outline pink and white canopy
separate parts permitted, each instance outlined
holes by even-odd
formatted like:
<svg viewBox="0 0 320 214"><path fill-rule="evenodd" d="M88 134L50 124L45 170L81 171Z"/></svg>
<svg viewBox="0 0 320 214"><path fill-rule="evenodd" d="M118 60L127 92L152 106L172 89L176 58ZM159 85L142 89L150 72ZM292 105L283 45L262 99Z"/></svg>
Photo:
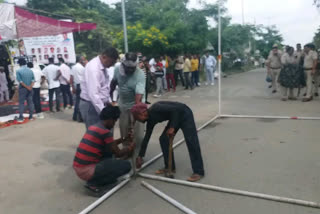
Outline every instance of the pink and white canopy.
<svg viewBox="0 0 320 214"><path fill-rule="evenodd" d="M62 21L35 14L23 9L13 5L14 4L0 3L0 40L8 40L26 37L36 37L41 36L56 35L65 33L76 32L91 30L96 29L96 23L81 23Z"/></svg>

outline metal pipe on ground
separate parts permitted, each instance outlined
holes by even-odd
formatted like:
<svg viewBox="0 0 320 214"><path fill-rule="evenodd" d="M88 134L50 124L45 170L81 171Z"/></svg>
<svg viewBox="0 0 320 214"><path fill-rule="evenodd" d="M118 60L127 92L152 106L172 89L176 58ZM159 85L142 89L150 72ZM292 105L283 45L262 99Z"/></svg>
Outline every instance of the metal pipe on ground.
<svg viewBox="0 0 320 214"><path fill-rule="evenodd" d="M78 214L86 214L90 212L103 202L105 200L108 198L117 191L125 185L130 181L130 177L129 179L127 179L123 181L109 191L101 197L86 208Z"/></svg>
<svg viewBox="0 0 320 214"><path fill-rule="evenodd" d="M182 180L175 179L171 179L163 177L152 175L141 173L137 174L143 178L144 178L172 183L182 185L194 187L204 189L221 192L232 194L240 195L250 197L262 199L279 202L284 203L293 204L308 207L316 208L320 209L320 204L315 202L301 200L271 195L240 190L221 187L205 184L198 183L194 183Z"/></svg>
<svg viewBox="0 0 320 214"><path fill-rule="evenodd" d="M141 168L137 170L138 172L142 170L157 160L163 156L163 153L161 153L157 155L143 164ZM217 115L211 119L197 129L198 133L200 131L207 126L220 117L220 115ZM173 145L173 149L179 146L180 145L185 141L184 138L183 138Z"/></svg>
<svg viewBox="0 0 320 214"><path fill-rule="evenodd" d="M129 178L120 183L115 187L108 192L96 201L90 205L85 209L78 214L86 214L90 212L91 211L114 193L121 188L130 181L130 178ZM142 167L138 170L136 171L140 171L148 166L158 159L164 155L161 153L159 154L142 165ZM219 118L219 115L218 115L214 117L197 129L198 132L207 126L215 120ZM177 142L177 143L173 145L173 148L175 148L185 141L182 139Z"/></svg>
<svg viewBox="0 0 320 214"><path fill-rule="evenodd" d="M183 212L187 214L195 214L197 213L188 208L183 205L174 199L167 195L162 192L156 188L144 181L141 182L142 186L143 186L151 191L157 195L171 204Z"/></svg>
<svg viewBox="0 0 320 214"><path fill-rule="evenodd" d="M306 117L288 116L268 116L250 115L227 115L223 114L225 115L221 115L221 118L248 118L265 119L284 119L301 120L320 120L320 117Z"/></svg>

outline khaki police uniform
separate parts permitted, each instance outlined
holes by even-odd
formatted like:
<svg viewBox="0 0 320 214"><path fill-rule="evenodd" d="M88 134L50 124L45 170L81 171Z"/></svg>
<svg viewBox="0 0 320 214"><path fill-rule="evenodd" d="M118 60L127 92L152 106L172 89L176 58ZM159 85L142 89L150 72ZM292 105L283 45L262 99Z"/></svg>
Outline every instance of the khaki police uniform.
<svg viewBox="0 0 320 214"><path fill-rule="evenodd" d="M318 60L317 58L318 61L316 69L316 71L313 77L314 85L314 91L312 92L317 93L319 93L318 90L320 82L320 57L319 53L316 52L318 56Z"/></svg>
<svg viewBox="0 0 320 214"><path fill-rule="evenodd" d="M305 75L306 83L306 89L305 94L306 92L306 98L311 98L313 94L313 83L312 85L313 77L316 76L312 74L313 64L314 66L314 61L318 59L318 56L316 52L312 50L310 50L308 54L306 53L305 52L304 60L304 64L303 66ZM317 89L318 91L318 88Z"/></svg>
<svg viewBox="0 0 320 214"><path fill-rule="evenodd" d="M281 61L281 57L282 53L279 49L277 54L272 53L274 52L272 51L271 51L268 58L268 62L271 75L272 79L272 90L275 91L278 89L278 79L282 66Z"/></svg>
<svg viewBox="0 0 320 214"><path fill-rule="evenodd" d="M285 99L290 98L296 98L298 95L298 88L285 88L287 87L280 86L282 97L283 98ZM299 60L295 54L291 55L291 56L287 53L286 53L282 55L281 60L282 65L294 64L298 64L299 62ZM289 98L288 95L288 90L289 92Z"/></svg>

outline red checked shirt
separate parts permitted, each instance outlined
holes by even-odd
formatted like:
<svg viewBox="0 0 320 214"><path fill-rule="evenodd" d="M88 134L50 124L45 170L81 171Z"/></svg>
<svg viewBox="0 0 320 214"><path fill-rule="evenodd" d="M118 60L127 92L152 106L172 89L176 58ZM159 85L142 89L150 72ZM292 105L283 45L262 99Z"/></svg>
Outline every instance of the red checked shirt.
<svg viewBox="0 0 320 214"><path fill-rule="evenodd" d="M80 178L84 180L89 180L93 176L96 164L102 160L106 158L112 158L111 144L113 143L113 136L109 129L107 129L100 123L94 125L89 127L82 139L77 149L73 163L73 167Z"/></svg>

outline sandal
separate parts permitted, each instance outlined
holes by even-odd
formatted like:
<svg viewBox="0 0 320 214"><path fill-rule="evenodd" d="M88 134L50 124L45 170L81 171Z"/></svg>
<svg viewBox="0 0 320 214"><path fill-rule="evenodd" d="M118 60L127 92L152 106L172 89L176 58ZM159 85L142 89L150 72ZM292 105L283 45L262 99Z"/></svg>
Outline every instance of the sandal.
<svg viewBox="0 0 320 214"><path fill-rule="evenodd" d="M200 175L195 173L191 175L191 176L186 180L190 182L195 182L199 180L204 176L202 175Z"/></svg>
<svg viewBox="0 0 320 214"><path fill-rule="evenodd" d="M155 174L160 175L164 174L168 172L168 169L163 168L158 170L155 172ZM176 173L176 170L172 170L172 173Z"/></svg>

